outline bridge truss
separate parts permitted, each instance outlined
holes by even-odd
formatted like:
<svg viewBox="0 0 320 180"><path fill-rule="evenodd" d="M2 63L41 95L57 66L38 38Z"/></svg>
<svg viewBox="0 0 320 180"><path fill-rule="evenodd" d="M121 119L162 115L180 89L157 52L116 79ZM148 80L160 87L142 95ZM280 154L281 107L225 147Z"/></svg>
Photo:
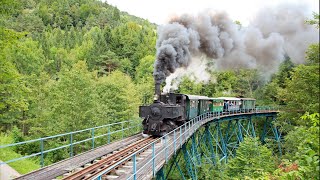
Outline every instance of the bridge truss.
<svg viewBox="0 0 320 180"><path fill-rule="evenodd" d="M167 179L174 170L178 171L182 179L198 179L197 174L198 168L204 164L210 164L215 165L218 163L227 163L229 159L236 156L236 150L245 137L251 137L255 138L259 136L261 142L264 143L271 141L278 146L278 152L281 157L281 134L273 123L275 120L277 115L277 111L257 111L253 113L235 113L223 115L218 114L210 121L206 123L195 131L193 133L181 147L179 153L175 153L172 157L170 163L165 163L163 167L157 172L156 177L158 179ZM182 172L181 161L184 161L183 165L186 172ZM200 119L204 119L201 116Z"/></svg>

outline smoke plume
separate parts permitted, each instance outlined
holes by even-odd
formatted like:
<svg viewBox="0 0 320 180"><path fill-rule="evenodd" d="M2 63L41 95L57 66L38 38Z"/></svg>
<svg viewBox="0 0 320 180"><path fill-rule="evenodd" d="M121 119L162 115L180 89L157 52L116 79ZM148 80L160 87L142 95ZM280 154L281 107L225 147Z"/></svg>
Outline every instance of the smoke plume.
<svg viewBox="0 0 320 180"><path fill-rule="evenodd" d="M186 14L181 16L172 18L169 23L158 28L157 52L154 71L155 84L160 84L167 79L165 91L169 91L172 85L177 87L180 81L182 76L192 76L197 80L206 82L210 77L206 70L215 68L217 70L233 69L238 68L257 68L261 72L267 76L275 72L284 58L285 54L289 56L294 63L304 63L304 54L309 44L318 42L319 35L316 29L312 26L305 23L307 16L305 8L297 5L282 5L275 8L266 8L258 13L249 26L245 27L241 27L233 22L225 12L207 11L201 13L195 16ZM173 80L175 84L172 84Z"/></svg>

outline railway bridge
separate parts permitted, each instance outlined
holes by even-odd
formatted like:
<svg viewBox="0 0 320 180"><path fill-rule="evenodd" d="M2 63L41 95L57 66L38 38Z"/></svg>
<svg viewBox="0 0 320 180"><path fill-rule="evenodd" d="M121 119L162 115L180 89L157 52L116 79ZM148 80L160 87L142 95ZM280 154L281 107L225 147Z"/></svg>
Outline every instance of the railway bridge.
<svg viewBox="0 0 320 180"><path fill-rule="evenodd" d="M9 164L27 158L38 158L42 168L16 178L17 179L132 179L168 179L172 172L178 172L182 179L198 179L197 174L198 168L205 163L210 163L214 165L217 163L227 163L229 159L236 155L236 149L245 137L259 137L262 143L272 140L278 147L278 152L281 156L281 135L276 127L273 123L276 119L279 110L271 107L258 107L254 109L224 113L219 112L203 114L190 120L190 121L159 138L151 137L142 137L141 132L141 121L125 121L63 134L47 137L11 144L1 145L0 149L22 146L27 147L26 144L38 144L39 151L32 154L17 158L8 160L0 164ZM50 153L61 151L67 151L70 157L66 159L47 166L45 166L45 156ZM55 138L64 139L66 143L57 147L47 147L47 142ZM90 146L90 150L82 153L75 153L81 144L85 144ZM89 137L76 140L80 133L87 133ZM103 138L102 143L98 139Z"/></svg>

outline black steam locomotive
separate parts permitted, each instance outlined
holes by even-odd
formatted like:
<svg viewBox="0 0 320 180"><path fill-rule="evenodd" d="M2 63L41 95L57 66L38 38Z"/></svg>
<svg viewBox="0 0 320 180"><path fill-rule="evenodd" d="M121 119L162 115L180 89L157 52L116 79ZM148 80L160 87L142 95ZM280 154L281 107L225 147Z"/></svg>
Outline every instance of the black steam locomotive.
<svg viewBox="0 0 320 180"><path fill-rule="evenodd" d="M182 94L170 93L164 94L160 94L160 85L156 85L156 91L154 103L148 106L140 106L139 111L139 115L143 120L143 133L155 136L162 136L179 126L183 124L190 119L205 113L214 112L233 111L233 112L242 110L247 111L253 109L255 106L255 99L249 98L239 98L227 97L211 98L204 96L199 96Z"/></svg>

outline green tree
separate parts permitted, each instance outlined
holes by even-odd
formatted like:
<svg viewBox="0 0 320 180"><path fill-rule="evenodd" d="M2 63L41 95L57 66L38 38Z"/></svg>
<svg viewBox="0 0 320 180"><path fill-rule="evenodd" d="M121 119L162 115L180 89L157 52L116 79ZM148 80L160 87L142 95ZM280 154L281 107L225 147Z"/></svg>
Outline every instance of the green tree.
<svg viewBox="0 0 320 180"><path fill-rule="evenodd" d="M314 113L319 111L319 67L315 65L312 66L300 65L293 69L291 79L286 82L287 87L279 92L282 99L287 105L289 109L294 112L289 113L290 117L297 120L297 115L296 113L300 114L306 112ZM298 121L297 123L301 124L305 124L305 121Z"/></svg>
<svg viewBox="0 0 320 180"><path fill-rule="evenodd" d="M272 151L265 146L261 144L259 140L254 138L245 138L243 142L239 146L236 153L236 157L235 157L228 162L226 172L228 175L230 177L238 179L255 179L267 176L267 175L275 170L275 159L273 158Z"/></svg>
<svg viewBox="0 0 320 180"><path fill-rule="evenodd" d="M198 95L202 95L202 83L198 83L195 81L188 79L190 78L185 77L181 80L183 81L179 84L179 92L185 94L191 94Z"/></svg>
<svg viewBox="0 0 320 180"><path fill-rule="evenodd" d="M43 53L42 49L38 47L38 42L34 41L30 39L25 39L27 40L17 42L14 46L8 46L4 49L5 57L8 60L15 64L16 67L20 73L29 75L34 73L39 75L40 72L43 71L44 64L46 63L46 60L43 54Z"/></svg>
<svg viewBox="0 0 320 180"><path fill-rule="evenodd" d="M141 95L136 89L136 87L129 76L119 71L113 71L110 75L99 78L96 86L98 98L97 102L99 105L97 108L97 112L95 116L104 124L121 121L128 120L134 116L136 116L138 111L138 106L140 103Z"/></svg>
<svg viewBox="0 0 320 180"><path fill-rule="evenodd" d="M29 88L27 88L23 79L14 66L11 62L6 60L0 53L0 124L4 126L4 130L8 129L12 124L16 124L21 116L22 112L28 109L28 98ZM5 125L10 126L6 128Z"/></svg>
<svg viewBox="0 0 320 180"><path fill-rule="evenodd" d="M153 79L153 72L155 57L150 55L148 55L141 59L140 60L139 64L136 69L136 73L135 78L137 83L143 79L147 79L149 80Z"/></svg>
<svg viewBox="0 0 320 180"><path fill-rule="evenodd" d="M0 40L0 125L4 128L0 130L5 130L10 129L10 126L16 124L20 118L23 112L28 109L28 97L30 90L26 85L23 75L20 74L14 64L8 56L7 52L13 47L15 47L18 42L17 40L21 38L25 34L14 32L16 31L0 28L0 35L1 33Z"/></svg>
<svg viewBox="0 0 320 180"><path fill-rule="evenodd" d="M95 116L96 103L95 82L94 84L95 75L87 70L87 65L82 61L78 61L70 71L65 71L60 73L58 81L49 81L46 86L48 87L43 101L39 103L38 101L40 110L38 115L31 121L32 125L32 133L35 133L39 135L51 135L64 132L68 132L95 126L96 122L93 120Z"/></svg>
<svg viewBox="0 0 320 180"><path fill-rule="evenodd" d="M319 179L319 132L319 113L315 113L310 115L307 113L300 118L303 120L312 122L313 125L309 127L299 126L296 127L292 130L285 136L285 140L283 145L285 154L279 167L274 173L278 177L281 179Z"/></svg>
<svg viewBox="0 0 320 180"><path fill-rule="evenodd" d="M319 30L319 16L320 18L319 13L313 12L313 19L307 20L306 22L312 25L316 25L316 26Z"/></svg>

